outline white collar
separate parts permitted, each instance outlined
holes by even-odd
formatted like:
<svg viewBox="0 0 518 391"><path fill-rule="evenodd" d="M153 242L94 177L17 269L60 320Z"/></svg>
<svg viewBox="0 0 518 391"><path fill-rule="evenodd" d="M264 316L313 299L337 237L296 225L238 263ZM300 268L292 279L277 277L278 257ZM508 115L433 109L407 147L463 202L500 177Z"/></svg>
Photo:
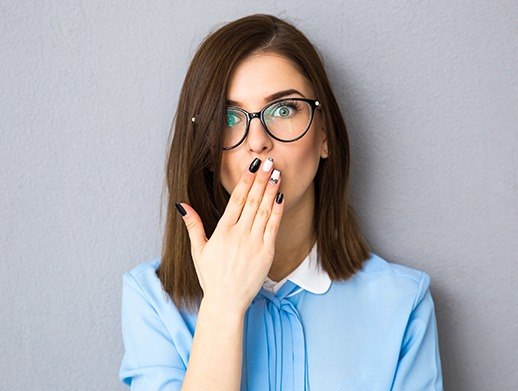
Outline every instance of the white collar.
<svg viewBox="0 0 518 391"><path fill-rule="evenodd" d="M327 273L321 268L317 262L317 243L316 241L310 252L299 266L285 278L278 282L273 281L267 276L263 285L268 290L272 289L276 292L285 281L289 280L308 291L317 294L322 294L328 291L331 284L331 280Z"/></svg>

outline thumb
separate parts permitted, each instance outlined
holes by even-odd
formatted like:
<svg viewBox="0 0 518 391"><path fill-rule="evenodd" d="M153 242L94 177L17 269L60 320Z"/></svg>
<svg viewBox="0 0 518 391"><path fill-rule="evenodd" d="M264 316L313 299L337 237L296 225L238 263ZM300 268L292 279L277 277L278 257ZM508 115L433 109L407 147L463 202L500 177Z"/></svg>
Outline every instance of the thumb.
<svg viewBox="0 0 518 391"><path fill-rule="evenodd" d="M181 215L187 228L192 247L195 252L198 253L198 251L207 241L203 225L201 219L195 210L189 205L185 203L175 203L176 208Z"/></svg>

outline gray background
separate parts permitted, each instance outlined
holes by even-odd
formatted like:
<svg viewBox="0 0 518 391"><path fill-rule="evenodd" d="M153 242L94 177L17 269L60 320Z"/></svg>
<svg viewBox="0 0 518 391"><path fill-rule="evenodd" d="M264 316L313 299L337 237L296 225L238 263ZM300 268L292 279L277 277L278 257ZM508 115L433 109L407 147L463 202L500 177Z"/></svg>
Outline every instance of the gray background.
<svg viewBox="0 0 518 391"><path fill-rule="evenodd" d="M174 1L0 1L1 252L2 276L0 284L1 332L0 377L2 390L122 390L117 377L123 350L120 329L121 274L136 265L159 255L164 209L160 207L166 142L183 78L198 43L212 28L246 14L265 11L288 19L305 32L321 53L347 123L352 147L352 199L374 251L385 259L425 270L432 278L431 290L436 304L445 386L446 390L518 390L518 271L516 255L518 251L518 91L516 71L518 60L518 2L514 1L305 1Z"/></svg>

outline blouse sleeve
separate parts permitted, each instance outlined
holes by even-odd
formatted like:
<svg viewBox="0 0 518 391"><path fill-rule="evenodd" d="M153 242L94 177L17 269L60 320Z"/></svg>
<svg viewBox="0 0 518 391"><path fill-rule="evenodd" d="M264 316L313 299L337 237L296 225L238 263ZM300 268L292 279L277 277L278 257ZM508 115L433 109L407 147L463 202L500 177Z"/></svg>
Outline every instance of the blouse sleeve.
<svg viewBox="0 0 518 391"><path fill-rule="evenodd" d="M441 363L438 340L438 334L433 300L429 290L430 276L424 272L419 283L417 296L405 330L392 389L396 391L403 390L427 390L442 391L443 387Z"/></svg>
<svg viewBox="0 0 518 391"><path fill-rule="evenodd" d="M120 381L135 391L164 391L181 390L186 369L163 322L156 311L146 298L144 293L135 279L130 273L123 273L121 320L122 334L125 351L120 367L119 374Z"/></svg>

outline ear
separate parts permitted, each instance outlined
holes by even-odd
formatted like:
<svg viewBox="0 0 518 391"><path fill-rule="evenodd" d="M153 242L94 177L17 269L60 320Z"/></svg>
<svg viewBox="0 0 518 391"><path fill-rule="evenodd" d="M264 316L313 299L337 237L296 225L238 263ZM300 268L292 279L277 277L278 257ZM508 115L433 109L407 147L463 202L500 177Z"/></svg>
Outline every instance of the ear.
<svg viewBox="0 0 518 391"><path fill-rule="evenodd" d="M327 140L327 136L323 128L321 128L322 135L321 148L320 154L321 158L326 159L329 155L329 150Z"/></svg>

